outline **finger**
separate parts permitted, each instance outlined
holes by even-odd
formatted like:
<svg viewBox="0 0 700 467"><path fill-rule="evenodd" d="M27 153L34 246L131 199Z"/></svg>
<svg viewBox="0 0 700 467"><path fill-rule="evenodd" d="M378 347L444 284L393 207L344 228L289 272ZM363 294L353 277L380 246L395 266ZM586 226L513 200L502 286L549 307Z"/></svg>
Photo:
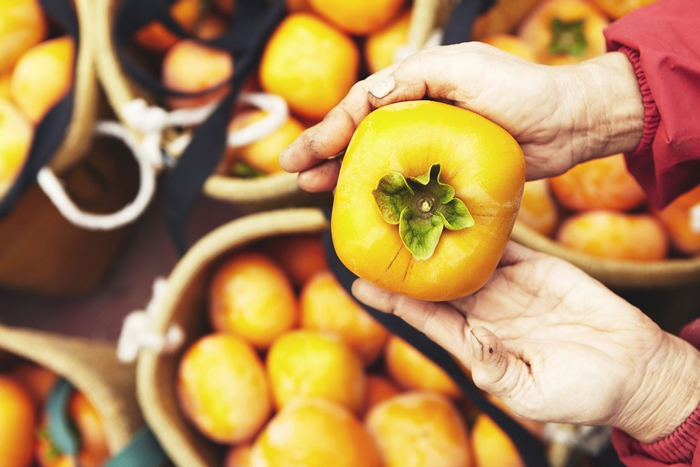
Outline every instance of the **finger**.
<svg viewBox="0 0 700 467"><path fill-rule="evenodd" d="M357 279L352 286L352 293L361 302L380 311L393 314L401 318L410 325L427 335L430 339L461 360L468 366L468 361L465 349L465 339L467 324L465 318L447 303L422 301L397 294L381 289L362 279Z"/></svg>
<svg viewBox="0 0 700 467"><path fill-rule="evenodd" d="M504 398L515 391L518 384L523 382L529 375L529 366L507 350L500 339L489 330L481 326L474 326L469 333L472 352L471 363L471 375L476 386L487 392L499 397Z"/></svg>
<svg viewBox="0 0 700 467"><path fill-rule="evenodd" d="M324 192L331 191L335 187L340 169L341 161L339 158L325 161L319 165L310 169L300 172L297 179L299 187L305 191L310 192Z"/></svg>

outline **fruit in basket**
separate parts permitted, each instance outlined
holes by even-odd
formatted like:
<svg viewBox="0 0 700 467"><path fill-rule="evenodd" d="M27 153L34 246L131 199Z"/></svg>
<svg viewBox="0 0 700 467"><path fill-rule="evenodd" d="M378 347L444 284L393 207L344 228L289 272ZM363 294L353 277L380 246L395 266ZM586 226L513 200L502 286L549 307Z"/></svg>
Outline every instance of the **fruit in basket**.
<svg viewBox="0 0 700 467"><path fill-rule="evenodd" d="M28 156L34 133L34 126L24 114L10 101L0 98L0 198L4 195L14 182Z"/></svg>
<svg viewBox="0 0 700 467"><path fill-rule="evenodd" d="M379 357L389 334L386 328L369 314L341 285L330 270L324 270L317 273L307 281L301 292L300 298L301 318L301 327L310 330L337 335L353 349L361 358L365 365L371 364Z"/></svg>
<svg viewBox="0 0 700 467"><path fill-rule="evenodd" d="M0 467L30 467L33 456L33 446L35 423L35 407L29 394L19 383L5 376L0 376Z"/></svg>
<svg viewBox="0 0 700 467"><path fill-rule="evenodd" d="M520 57L531 62L536 62L537 60L535 53L530 44L520 37L509 33L501 33L497 34L489 34L479 39L479 41L491 45L509 53Z"/></svg>
<svg viewBox="0 0 700 467"><path fill-rule="evenodd" d="M363 409L361 413L364 416L374 407L385 400L389 399L401 393L403 391L395 385L392 381L382 374L368 374L366 380L366 389L364 405Z"/></svg>
<svg viewBox="0 0 700 467"><path fill-rule="evenodd" d="M47 399L57 380L58 376L52 371L44 367L28 362L20 362L12 366L9 372L10 376L21 384L28 392L37 405L41 404Z"/></svg>
<svg viewBox="0 0 700 467"><path fill-rule="evenodd" d="M266 349L276 338L296 325L299 317L299 306L291 282L280 266L266 255L255 252L237 253L218 267L211 281L209 296L209 314L212 325L216 331L233 333L249 342L257 349Z"/></svg>
<svg viewBox="0 0 700 467"><path fill-rule="evenodd" d="M267 354L266 365L275 404L278 409L283 408L297 398L319 397L339 404L355 413L359 413L363 405L366 383L366 377L363 364L359 357L338 337L305 330L294 330L283 335L272 344Z"/></svg>
<svg viewBox="0 0 700 467"><path fill-rule="evenodd" d="M582 211L594 209L607 209L621 211L628 211L638 207L646 201L646 194L633 176L628 172L623 153L591 160L576 165L563 174L550 178L549 182L553 193L560 204L569 209L576 211Z"/></svg>
<svg viewBox="0 0 700 467"><path fill-rule="evenodd" d="M518 215L517 220L540 234L548 237L552 235L558 225L559 217L558 208L554 199L551 193L550 187L547 179L540 179L531 181L525 182L521 205Z"/></svg>
<svg viewBox="0 0 700 467"><path fill-rule="evenodd" d="M377 445L385 467L471 467L471 449L469 445L467 427L456 408L448 398L430 391L411 391L393 397L375 406L367 415L365 424Z"/></svg>
<svg viewBox="0 0 700 467"><path fill-rule="evenodd" d="M270 174L284 172L280 165L279 160L280 153L304 131L305 127L294 116L290 116L283 124L270 134L244 146L227 148L224 158L224 166L223 171L228 175L237 175L237 164L243 163L248 170L252 169L255 173ZM237 113L230 122L227 130L229 134L233 133L260 121L268 115L266 111L255 109Z"/></svg>
<svg viewBox="0 0 700 467"><path fill-rule="evenodd" d="M402 389L417 389L430 390L448 396L456 398L461 396L461 391L447 373L438 365L410 344L398 336L392 334L388 339L385 350L385 365L387 373Z"/></svg>
<svg viewBox="0 0 700 467"><path fill-rule="evenodd" d="M163 58L162 65L162 82L167 88L184 93L196 93L208 91L205 95L197 97L167 97L166 102L169 109L178 109L202 106L221 98L227 93L229 88L226 83L233 74L233 58L228 52L204 45L193 40L185 39L178 42L169 49Z"/></svg>
<svg viewBox="0 0 700 467"><path fill-rule="evenodd" d="M560 65L576 63L601 55L606 52L605 39L602 31L609 23L608 17L593 4L585 0L544 0L529 13L518 28L517 35L525 40L533 49L537 58L537 62L550 65Z"/></svg>
<svg viewBox="0 0 700 467"><path fill-rule="evenodd" d="M495 269L508 241L519 209L525 178L525 163L522 150L514 138L498 125L473 112L444 103L425 100L396 103L374 110L358 126L344 155L334 196L331 224L332 239L339 258L351 272L381 288L424 300L450 300L473 293L485 284Z"/></svg>
<svg viewBox="0 0 700 467"><path fill-rule="evenodd" d="M137 31L134 37L137 44L141 47L147 50L158 53L163 53L178 42L181 38L174 34L161 23L156 20L144 26ZM190 32L194 30L203 8L203 4L202 0L177 0L169 7L169 12L175 22L179 24L185 31Z"/></svg>
<svg viewBox="0 0 700 467"><path fill-rule="evenodd" d="M83 467L101 467L106 463L110 456L107 444L103 425L100 416L95 408L82 392L77 391L72 394L67 409L69 419L74 423L80 440L79 465ZM41 467L67 467L76 465L74 457L60 452L50 437L47 424L43 422L37 434L36 456Z"/></svg>
<svg viewBox="0 0 700 467"><path fill-rule="evenodd" d="M654 214L661 220L668 232L671 241L676 250L685 255L694 256L700 255L700 185L678 197L662 210L653 210Z"/></svg>
<svg viewBox="0 0 700 467"><path fill-rule="evenodd" d="M228 451L225 458L223 467L253 467L251 457L252 444L247 443L232 446Z"/></svg>
<svg viewBox="0 0 700 467"><path fill-rule="evenodd" d="M302 399L297 400L280 410L266 426L254 443L251 453L251 464L256 467L289 467L293 466L314 467L381 467L379 453L370 436L357 418L344 407L333 402L318 398Z"/></svg>
<svg viewBox="0 0 700 467"><path fill-rule="evenodd" d="M328 268L323 244L319 234L298 234L272 238L263 242L260 248L278 262L296 287L301 287L317 272Z"/></svg>
<svg viewBox="0 0 700 467"><path fill-rule="evenodd" d="M604 210L590 210L572 216L564 220L556 235L556 240L563 245L573 250L585 253L597 257L622 260L639 261L658 261L666 258L668 250L668 237L660 221L654 216L650 214L630 214L616 211Z"/></svg>
<svg viewBox="0 0 700 467"><path fill-rule="evenodd" d="M410 27L412 8L401 14L384 27L368 35L364 44L364 56L370 73L374 73L384 68L393 64L396 60L396 55L398 50L407 43L409 27Z"/></svg>
<svg viewBox="0 0 700 467"><path fill-rule="evenodd" d="M371 2L366 2L354 0L345 0L341 1L333 0L308 0L314 12L347 33L355 35L363 36L379 30L397 17L407 4L407 0L375 0Z"/></svg>
<svg viewBox="0 0 700 467"><path fill-rule="evenodd" d="M30 49L20 56L13 71L11 81L11 95L13 100L22 111L35 123L41 120L50 109L68 93L72 85L75 53L75 41L69 36L63 36L41 42Z"/></svg>
<svg viewBox="0 0 700 467"><path fill-rule="evenodd" d="M473 448L473 453L476 466L483 467L489 466L510 467L524 467L523 461L517 449L512 441L506 433L489 417L481 412L477 417L471 431L471 444Z"/></svg>
<svg viewBox="0 0 700 467"><path fill-rule="evenodd" d="M259 67L259 76L260 84L264 91L279 95L286 100L292 113L302 118L318 122L336 105L343 99L358 78L360 55L357 44L347 35L314 15L306 13L291 13L278 26L266 44Z"/></svg>
<svg viewBox="0 0 700 467"><path fill-rule="evenodd" d="M590 0L609 16L613 19L618 19L627 14L637 9L655 2L657 0Z"/></svg>
<svg viewBox="0 0 700 467"><path fill-rule="evenodd" d="M43 40L47 33L47 26L40 0L3 0L0 4L0 43L0 73L10 70L17 60L23 53Z"/></svg>
<svg viewBox="0 0 700 467"><path fill-rule="evenodd" d="M11 78L12 74L10 70L4 72L0 72L0 99L11 100Z"/></svg>
<svg viewBox="0 0 700 467"><path fill-rule="evenodd" d="M177 379L177 395L180 406L186 417L199 431L212 440L223 443L238 443L248 441L257 433L267 420L272 410L270 388L264 366L258 355L250 344L230 333L214 333L200 338L187 349L180 362Z"/></svg>

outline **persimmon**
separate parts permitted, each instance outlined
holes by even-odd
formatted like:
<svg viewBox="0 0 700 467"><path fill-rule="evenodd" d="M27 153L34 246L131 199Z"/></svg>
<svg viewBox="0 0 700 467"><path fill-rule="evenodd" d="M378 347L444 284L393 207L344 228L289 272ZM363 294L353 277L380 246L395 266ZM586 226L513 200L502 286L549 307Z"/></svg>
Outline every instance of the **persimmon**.
<svg viewBox="0 0 700 467"><path fill-rule="evenodd" d="M46 38L47 30L47 23L40 0L3 0L0 4L0 43L0 73L9 71L22 54Z"/></svg>
<svg viewBox="0 0 700 467"><path fill-rule="evenodd" d="M359 413L363 405L366 385L366 377L363 365L359 357L339 337L305 330L293 330L281 336L271 345L267 355L266 365L275 405L279 410L297 398L318 397L338 403L354 413Z"/></svg>
<svg viewBox="0 0 700 467"><path fill-rule="evenodd" d="M37 407L45 402L58 379L58 375L54 372L46 368L31 362L22 361L14 365L7 374L20 383L31 396Z"/></svg>
<svg viewBox="0 0 700 467"><path fill-rule="evenodd" d="M164 53L182 38L179 37L166 28L163 24L157 21L154 21L144 26L137 31L134 37L137 44L141 47L147 50L158 53ZM170 7L169 11L174 21L178 23L185 31L189 32L193 31L203 9L202 0L176 0Z"/></svg>
<svg viewBox="0 0 700 467"><path fill-rule="evenodd" d="M361 358L366 365L373 363L380 355L389 334L386 328L372 317L341 285L330 270L326 269L318 272L307 281L301 292L300 299L301 316L300 321L302 328L337 335L353 349Z"/></svg>
<svg viewBox="0 0 700 467"><path fill-rule="evenodd" d="M667 257L669 243L667 234L658 218L651 214L630 214L616 211L604 210L591 210L574 215L564 220L556 234L556 240L568 248L594 256L613 259L636 261L660 261Z"/></svg>
<svg viewBox="0 0 700 467"><path fill-rule="evenodd" d="M232 446L228 451L225 458L223 467L253 467L251 457L252 443L244 443Z"/></svg>
<svg viewBox="0 0 700 467"><path fill-rule="evenodd" d="M418 389L429 390L455 398L461 396L461 391L447 373L439 366L407 342L396 335L390 335L385 348L385 364L388 375L403 389Z"/></svg>
<svg viewBox="0 0 700 467"><path fill-rule="evenodd" d="M536 6L523 20L517 31L517 35L530 45L534 51L537 58L537 62L550 65L560 65L577 63L603 54L606 50L605 40L603 31L609 23L608 17L593 4L585 0L545 0Z"/></svg>
<svg viewBox="0 0 700 467"><path fill-rule="evenodd" d="M224 443L239 443L250 441L257 433L267 420L272 410L270 387L262 361L252 346L245 341L230 333L216 333L202 336L187 349L179 364L177 380L177 395L180 406L187 419L203 434L213 441Z"/></svg>
<svg viewBox="0 0 700 467"><path fill-rule="evenodd" d="M558 225L559 219L558 207L552 195L547 178L525 182L523 194L520 209L518 213L517 220L531 228L540 234L548 237L552 235Z"/></svg>
<svg viewBox="0 0 700 467"><path fill-rule="evenodd" d="M315 273L328 268L324 247L319 234L296 234L272 238L262 242L260 248L276 260L296 287L302 287Z"/></svg>
<svg viewBox="0 0 700 467"><path fill-rule="evenodd" d="M477 417L471 431L471 444L476 467L489 467L493 466L504 467L524 467L523 461L518 451L513 442L503 430L489 417L481 412Z"/></svg>
<svg viewBox="0 0 700 467"><path fill-rule="evenodd" d="M700 255L700 185L681 195L661 210L654 209L653 212L661 221L667 230L673 245L680 253L691 256Z"/></svg>
<svg viewBox="0 0 700 467"><path fill-rule="evenodd" d="M373 407L386 400L401 393L403 391L395 385L390 379L383 375L377 374L368 374L366 381L366 391L364 405L362 412L365 416Z"/></svg>
<svg viewBox="0 0 700 467"><path fill-rule="evenodd" d="M0 98L0 198L4 195L14 182L28 157L34 135L34 125L11 101Z"/></svg>
<svg viewBox="0 0 700 467"><path fill-rule="evenodd" d="M73 83L75 48L75 42L71 36L62 36L44 41L34 46L19 57L12 74L11 83L11 95L13 100L22 111L35 123L41 120L48 111L62 98L68 93Z"/></svg>
<svg viewBox="0 0 700 467"><path fill-rule="evenodd" d="M292 113L304 119L319 121L336 105L342 100L356 81L359 69L360 54L358 46L349 36L312 14L300 12L290 14L280 23L266 44L259 66L259 81L263 90L283 97L287 102Z"/></svg>
<svg viewBox="0 0 700 467"><path fill-rule="evenodd" d="M449 399L442 395L429 391L409 391L385 400L371 409L366 418L365 424L377 445L385 467L467 467L472 466L467 427L456 408Z"/></svg>
<svg viewBox="0 0 700 467"><path fill-rule="evenodd" d="M618 19L627 14L637 9L655 2L656 0L589 0L613 19Z"/></svg>
<svg viewBox="0 0 700 467"><path fill-rule="evenodd" d="M480 38L479 41L493 46L507 52L520 57L531 62L537 62L537 57L531 45L522 38L513 34L507 33L493 33Z"/></svg>
<svg viewBox="0 0 700 467"><path fill-rule="evenodd" d="M0 99L11 100L11 70L9 70L4 72L0 72Z"/></svg>
<svg viewBox="0 0 700 467"><path fill-rule="evenodd" d="M28 467L32 464L33 452L33 444L35 425L35 407L30 395L19 383L8 377L0 376L0 467Z"/></svg>
<svg viewBox="0 0 700 467"><path fill-rule="evenodd" d="M412 8L405 11L384 27L368 35L364 44L363 53L369 72L374 73L396 62L398 49L406 45L411 20Z"/></svg>
<svg viewBox="0 0 700 467"><path fill-rule="evenodd" d="M228 52L198 43L189 39L182 39L169 48L162 61L162 81L165 86L173 90L185 93L211 92L199 97L167 97L166 102L168 108L173 109L196 107L210 103L224 96L228 91L227 80L232 76L234 67L233 58Z"/></svg>
<svg viewBox="0 0 700 467"><path fill-rule="evenodd" d="M283 172L279 162L279 157L282 151L304 131L305 127L297 118L290 116L282 125L270 134L244 146L227 148L225 156L225 165L229 167L225 172L229 175L236 175L233 169L236 163L241 162L253 169L263 174L270 174ZM269 114L265 110L253 109L238 113L231 119L228 128L228 134L238 131L263 119Z"/></svg>
<svg viewBox="0 0 700 467"><path fill-rule="evenodd" d="M525 178L525 162L522 150L514 138L501 127L476 113L444 103L424 100L394 103L374 110L357 126L343 158L335 191L331 221L332 240L339 258L351 272L383 289L425 300L442 301L470 295L484 285L495 269L510 237L520 204Z"/></svg>
<svg viewBox="0 0 700 467"><path fill-rule="evenodd" d="M352 35L364 36L380 29L396 18L407 4L407 0L375 0L370 5L354 0L308 0L313 11L342 30Z"/></svg>
<svg viewBox="0 0 700 467"><path fill-rule="evenodd" d="M251 343L257 349L264 350L279 336L296 325L299 318L299 305L290 280L280 266L266 255L253 251L237 253L219 266L216 270L210 284L209 301L209 314L212 325L216 331L231 332Z"/></svg>
<svg viewBox="0 0 700 467"><path fill-rule="evenodd" d="M608 209L622 211L632 210L646 201L646 194L636 180L627 169L623 154L617 154L606 157L590 160L576 165L563 174L548 179L553 193L558 202L566 208L576 211L582 211L594 209Z"/></svg>
<svg viewBox="0 0 700 467"><path fill-rule="evenodd" d="M345 406L320 398L301 398L284 407L269 422L254 443L251 453L252 466L289 467L295 466L312 467L382 467L377 449L372 439L361 423Z"/></svg>

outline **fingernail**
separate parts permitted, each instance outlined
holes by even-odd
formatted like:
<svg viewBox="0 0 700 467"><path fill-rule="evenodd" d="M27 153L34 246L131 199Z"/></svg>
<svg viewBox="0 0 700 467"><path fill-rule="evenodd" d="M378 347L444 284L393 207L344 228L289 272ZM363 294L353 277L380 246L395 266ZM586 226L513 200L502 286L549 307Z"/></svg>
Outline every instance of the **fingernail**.
<svg viewBox="0 0 700 467"><path fill-rule="evenodd" d="M393 75L391 75L376 83L369 91L376 99L381 99L388 95L395 87L395 80Z"/></svg>
<svg viewBox="0 0 700 467"><path fill-rule="evenodd" d="M478 339L472 331L470 331L470 339L472 348L473 358L482 362L484 358L484 352L483 345Z"/></svg>

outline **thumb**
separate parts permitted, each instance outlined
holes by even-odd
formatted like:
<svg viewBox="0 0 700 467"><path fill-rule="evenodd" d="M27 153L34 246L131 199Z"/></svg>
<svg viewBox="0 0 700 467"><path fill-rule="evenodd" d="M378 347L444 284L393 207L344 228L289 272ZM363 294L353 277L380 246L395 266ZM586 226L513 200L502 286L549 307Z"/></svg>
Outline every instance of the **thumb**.
<svg viewBox="0 0 700 467"><path fill-rule="evenodd" d="M506 397L515 390L523 371L527 374L528 370L527 365L507 350L500 339L485 327L475 326L470 330L470 339L472 350L472 360L471 373L475 385L481 389L498 397Z"/></svg>

